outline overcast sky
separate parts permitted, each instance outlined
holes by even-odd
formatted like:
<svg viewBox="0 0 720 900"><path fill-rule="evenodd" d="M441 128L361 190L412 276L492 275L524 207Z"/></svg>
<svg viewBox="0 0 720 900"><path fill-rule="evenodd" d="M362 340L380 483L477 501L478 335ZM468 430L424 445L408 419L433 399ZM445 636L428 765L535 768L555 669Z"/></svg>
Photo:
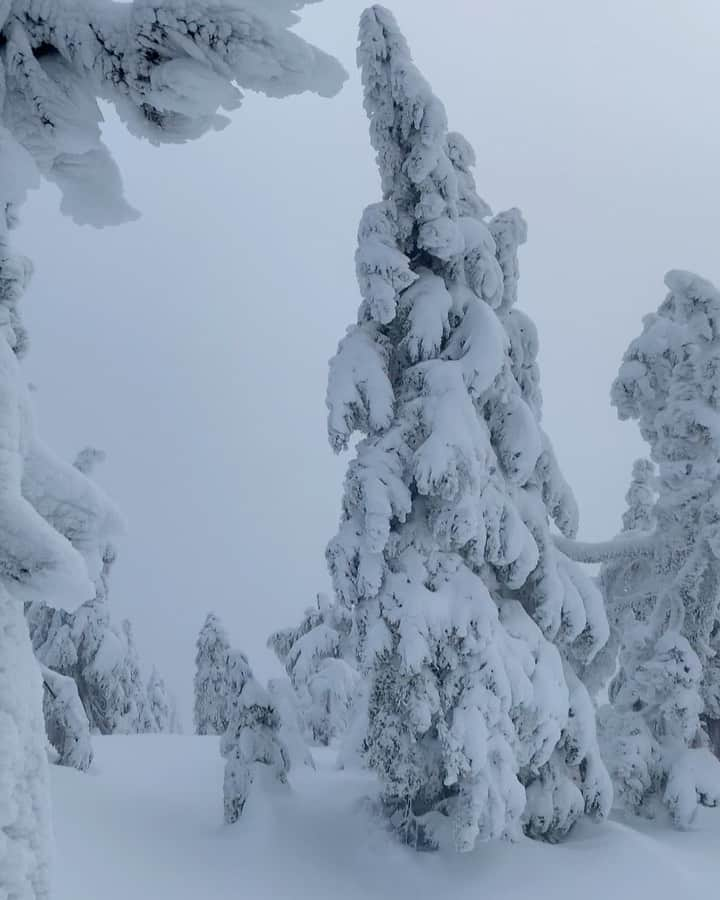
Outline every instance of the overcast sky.
<svg viewBox="0 0 720 900"><path fill-rule="evenodd" d="M215 610L262 676L275 671L264 642L271 629L291 623L328 583L323 553L337 523L345 460L334 459L325 439L326 364L358 305L353 258L359 214L380 195L353 58L359 0L326 0L305 13L301 33L341 59L352 77L333 101L309 97L277 101L249 95L227 129L188 146L157 148L133 140L110 115L105 133L125 176L128 198L144 215L138 223L100 231L77 227L60 217L56 192L47 186L30 198L16 242L36 263L36 277L23 303L34 346L26 367L38 389L39 426L47 442L68 458L88 442L106 449L109 459L97 477L115 498L129 523L111 588L114 616L132 618L145 665L157 664L178 694L189 726L193 644L207 610ZM610 537L617 529L632 460L644 450L633 423L618 423L607 395L624 348L665 294L662 276L668 268L689 268L720 284L720 159L717 89L720 79L720 9L713 0L551 0L398 0L392 5L421 69L447 107L451 128L464 132L478 152L478 188L495 210L518 205L529 222L529 240L521 256L520 304L539 325L546 428L581 505L581 534L588 539Z"/></svg>

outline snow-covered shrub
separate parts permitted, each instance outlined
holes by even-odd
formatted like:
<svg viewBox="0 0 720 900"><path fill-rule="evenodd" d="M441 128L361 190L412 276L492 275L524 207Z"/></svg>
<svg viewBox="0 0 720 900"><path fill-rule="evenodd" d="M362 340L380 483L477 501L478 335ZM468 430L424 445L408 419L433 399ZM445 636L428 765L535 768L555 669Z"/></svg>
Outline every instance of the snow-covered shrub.
<svg viewBox="0 0 720 900"><path fill-rule="evenodd" d="M227 670L230 647L227 635L218 617L214 613L209 613L199 634L196 646L194 689L194 716L195 732L201 735L225 733L228 722L228 695Z"/></svg>
<svg viewBox="0 0 720 900"><path fill-rule="evenodd" d="M297 699L297 705L305 733L312 742L326 745L334 738L343 734L348 725L353 702L358 689L359 675L356 666L352 617L348 609L340 604L331 602L325 594L318 594L316 606L307 609L299 626L274 633L268 641L288 673Z"/></svg>
<svg viewBox="0 0 720 900"><path fill-rule="evenodd" d="M88 718L79 697L75 681L44 666L41 668L44 685L43 709L48 740L57 753L57 764L73 767L81 771L87 770L92 763L93 755Z"/></svg>
<svg viewBox="0 0 720 900"><path fill-rule="evenodd" d="M287 776L290 769L290 756L280 736L281 719L268 691L255 680L244 654L232 651L228 660L229 722L227 730L221 739L221 752L225 760L224 793L224 816L227 823L235 823L242 813L252 787L256 784L263 790L287 783Z"/></svg>
<svg viewBox="0 0 720 900"><path fill-rule="evenodd" d="M720 763L709 754L703 721L720 719L720 664L718 660L720 617L720 295L710 283L689 272L671 271L664 278L670 291L656 313L645 317L642 334L629 346L611 393L621 419L636 419L658 473L645 462L635 466L624 524L644 552L626 555L604 565L602 582L618 639L618 671L610 687L610 706L600 713L607 758L621 799L631 810L651 815L663 802L680 828L690 824L699 805L715 805L720 799Z"/></svg>
<svg viewBox="0 0 720 900"><path fill-rule="evenodd" d="M346 476L341 525L326 554L338 600L353 613L359 665L369 681L366 711L358 710L358 721L366 722L363 755L382 780L383 807L394 828L409 842L422 847L450 840L459 849L525 829L531 834L557 840L584 814L602 817L611 803L611 786L598 752L593 705L577 673L607 640L608 628L597 587L554 545L549 518L570 538L577 528L577 510L540 423L536 332L527 316L513 310L517 289L517 248L526 235L523 219L514 209L488 222L489 209L475 192L472 149L460 135L448 133L444 109L413 64L405 41L389 11L374 5L362 15L358 56L384 199L365 210L358 233L357 272L362 299L356 323L348 329L329 368L329 438L335 451L347 450L355 433L361 436Z"/></svg>

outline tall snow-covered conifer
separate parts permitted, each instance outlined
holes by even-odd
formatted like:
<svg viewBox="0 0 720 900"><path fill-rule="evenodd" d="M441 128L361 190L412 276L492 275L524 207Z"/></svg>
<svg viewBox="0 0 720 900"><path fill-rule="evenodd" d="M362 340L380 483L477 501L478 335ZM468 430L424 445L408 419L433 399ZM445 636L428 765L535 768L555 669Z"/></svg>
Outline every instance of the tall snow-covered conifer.
<svg viewBox="0 0 720 900"><path fill-rule="evenodd" d="M356 324L350 327L331 363L328 396L330 442L337 452L347 449L354 434L362 436L346 477L341 526L326 552L338 599L354 612L360 665L371 682L363 753L382 781L384 810L403 839L421 846L451 841L459 849L471 849L477 842L525 830L555 840L583 814L605 815L612 792L597 748L593 706L573 667L590 660L608 637L599 591L550 540L549 515L568 536L577 528L576 509L539 422L535 331L528 317L510 314L517 290L517 246L524 238L524 224L515 210L486 222L490 210L474 190L472 149L461 135L448 134L444 109L412 62L407 45L389 11L374 5L362 15L358 56L384 197L365 211L358 231L357 272L362 299Z"/></svg>
<svg viewBox="0 0 720 900"><path fill-rule="evenodd" d="M9 232L17 220L17 208L40 175L58 186L62 195L61 210L79 223L102 225L124 222L136 216L125 200L118 168L101 140L99 98L112 102L131 132L155 142L185 142L228 122L217 110L237 107L242 86L277 98L309 89L324 95L336 93L345 75L337 62L289 31L303 0L273 0L271 4L247 0L218 5L180 0L136 0L132 3L14 0L0 7L0 373L2 456L0 467L0 656L4 666L0 686L0 740L0 893L11 897L44 898L48 895L49 831L40 678L30 647L21 602L39 599L72 609L95 596L95 580L113 523L109 510L79 470L73 474L40 443L34 429L27 389L17 362L28 346L17 305L31 274L30 262L10 251ZM82 511L79 531L75 514Z"/></svg>
<svg viewBox="0 0 720 900"><path fill-rule="evenodd" d="M703 723L720 718L720 636L720 294L710 283L690 273L671 270L665 278L669 293L657 312L645 318L642 334L631 343L612 389L612 398L621 419L636 419L658 469L655 477L645 464L635 468L624 525L644 537L649 552L604 566L603 582L613 618L620 624L619 670L610 688L611 707L602 714L602 731L608 746L606 754L622 800L635 811L651 814L664 803L678 826L685 827L692 821L699 805L720 802L720 763L710 753Z"/></svg>

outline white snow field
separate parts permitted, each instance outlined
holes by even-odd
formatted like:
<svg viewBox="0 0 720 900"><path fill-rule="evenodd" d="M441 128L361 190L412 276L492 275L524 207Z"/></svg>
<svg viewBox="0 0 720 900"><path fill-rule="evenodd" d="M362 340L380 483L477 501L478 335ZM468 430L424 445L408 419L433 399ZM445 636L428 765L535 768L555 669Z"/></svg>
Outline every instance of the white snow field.
<svg viewBox="0 0 720 900"><path fill-rule="evenodd" d="M271 796L252 794L240 822L229 827L222 823L222 762L216 737L143 735L95 738L96 761L88 774L53 766L53 796L57 853L55 881L55 900L268 900L367 900L426 900L449 897L455 900L551 900L599 900L700 898L713 894L720 878L720 811L705 810L692 832L678 832L643 822L579 825L565 844L552 845L525 840L518 844L491 843L469 854L418 853L402 846L368 812L362 801L373 789L367 774L336 771L332 752L317 753L317 771L296 768L291 774L292 790Z"/></svg>

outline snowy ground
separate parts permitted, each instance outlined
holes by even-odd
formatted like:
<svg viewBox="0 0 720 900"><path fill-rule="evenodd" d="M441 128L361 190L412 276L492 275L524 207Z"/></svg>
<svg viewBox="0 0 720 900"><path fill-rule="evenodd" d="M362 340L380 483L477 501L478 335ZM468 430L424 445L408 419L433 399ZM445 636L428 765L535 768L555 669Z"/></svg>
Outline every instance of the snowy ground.
<svg viewBox="0 0 720 900"><path fill-rule="evenodd" d="M440 853L418 854L397 845L363 809L361 799L372 788L365 775L335 772L329 754L319 754L317 771L294 771L292 792L248 808L240 824L223 826L221 801L222 765L215 738L152 736L95 738L96 761L90 774L52 767L57 849L55 900L276 900L361 900L422 900L449 896L454 900L545 900L600 900L677 900L714 895L720 882L720 811L705 811L694 832L678 833L641 823L582 826L564 845L552 846L526 841L514 846L492 844L462 856Z"/></svg>

